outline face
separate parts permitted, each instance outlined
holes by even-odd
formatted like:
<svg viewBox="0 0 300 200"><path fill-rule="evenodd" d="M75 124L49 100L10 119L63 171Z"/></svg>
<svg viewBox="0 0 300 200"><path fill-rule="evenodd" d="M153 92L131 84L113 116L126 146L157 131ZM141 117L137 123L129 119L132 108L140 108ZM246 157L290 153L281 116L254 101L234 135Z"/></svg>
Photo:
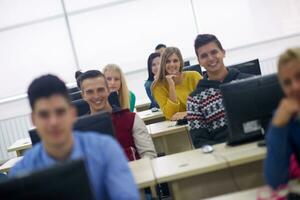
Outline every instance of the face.
<svg viewBox="0 0 300 200"><path fill-rule="evenodd" d="M151 69L152 69L152 73L155 75L156 75L159 69L160 63L160 57L157 57L153 59Z"/></svg>
<svg viewBox="0 0 300 200"><path fill-rule="evenodd" d="M95 77L97 78L92 78L86 79L82 82L81 86L82 90L82 96L83 98L89 105L92 113L100 111L106 109L108 104L108 100L109 92L107 87L105 83L104 77Z"/></svg>
<svg viewBox="0 0 300 200"><path fill-rule="evenodd" d="M300 61L298 60L292 60L280 68L278 73L281 85L284 92L287 97L290 97L296 99L300 104Z"/></svg>
<svg viewBox="0 0 300 200"><path fill-rule="evenodd" d="M119 73L115 71L109 70L107 71L106 71L104 75L105 75L108 85L110 92L117 91L119 91L121 86L121 77Z"/></svg>
<svg viewBox="0 0 300 200"><path fill-rule="evenodd" d="M75 110L62 95L51 95L53 96L38 99L34 104L34 108L31 116L33 124L36 126L38 134L46 146L59 147L72 141L72 132L73 124L76 118L76 112Z"/></svg>
<svg viewBox="0 0 300 200"><path fill-rule="evenodd" d="M166 65L166 74L169 75L178 75L180 70L180 61L178 56L174 53L172 55L167 58Z"/></svg>
<svg viewBox="0 0 300 200"><path fill-rule="evenodd" d="M220 49L215 42L211 42L207 44L202 46L197 49L198 57L199 64L205 68L208 72L216 72L225 67L224 64L223 60L225 56L225 51Z"/></svg>

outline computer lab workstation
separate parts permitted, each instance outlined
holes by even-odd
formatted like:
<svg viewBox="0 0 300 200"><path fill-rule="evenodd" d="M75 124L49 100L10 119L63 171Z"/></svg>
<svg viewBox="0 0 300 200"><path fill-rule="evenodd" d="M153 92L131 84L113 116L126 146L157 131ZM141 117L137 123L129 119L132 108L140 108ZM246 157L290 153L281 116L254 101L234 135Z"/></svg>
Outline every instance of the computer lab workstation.
<svg viewBox="0 0 300 200"><path fill-rule="evenodd" d="M164 153L168 155L148 160L133 161L129 163L131 169L134 177L140 189L140 194L144 199L143 188L150 188L154 198L159 196L158 192L155 188L157 184L168 183L171 195L175 199L200 199L260 187L265 185L263 174L263 163L266 153L266 149L263 142L268 125L272 115L283 95L276 74L263 76L259 75L243 80L235 81L221 86L221 90L224 98L224 102L226 109L226 116L228 121L229 137L226 143L214 145L207 149L203 148L193 150L193 145L189 137L187 125L176 125L176 122L161 121L148 125L149 132L154 139L164 136L168 136L178 133L186 137L187 145L179 150L171 152L176 143L175 138L166 138L161 142L162 146L155 144L158 149L158 153ZM73 99L72 103L76 106L78 114L82 116L77 119L74 125L74 130L91 131L106 133L114 138L114 132L110 118L110 114L105 112L94 115L83 115L88 113L89 108L82 99ZM18 190L22 181L26 182L28 186L37 184L34 179L26 178L12 181L10 187L14 187ZM25 141L26 145L23 150L28 148L40 141L34 128L29 130L30 140L30 145ZM35 175L37 182L40 181L50 173L59 173L54 171L59 169L53 169L55 170ZM3 171L7 172L16 163L10 162ZM0 185L0 191L6 191L7 184ZM37 190L43 194L50 191L41 188ZM171 140L172 145L171 151L167 144ZM177 140L177 144L182 144L182 139ZM22 187L23 191L30 191ZM80 188L84 191L88 189ZM64 195L68 195L67 191Z"/></svg>

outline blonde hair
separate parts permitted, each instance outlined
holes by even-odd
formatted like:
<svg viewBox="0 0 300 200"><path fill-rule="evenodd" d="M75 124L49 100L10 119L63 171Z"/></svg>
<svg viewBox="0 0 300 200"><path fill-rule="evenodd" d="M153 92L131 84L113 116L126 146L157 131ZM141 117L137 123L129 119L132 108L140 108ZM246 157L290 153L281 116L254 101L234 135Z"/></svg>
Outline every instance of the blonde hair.
<svg viewBox="0 0 300 200"><path fill-rule="evenodd" d="M130 101L129 92L126 81L125 76L120 67L116 64L108 64L102 69L104 76L107 71L111 71L116 72L120 74L121 85L119 91L118 90L119 95L119 99L122 109L126 109L126 108L130 109Z"/></svg>
<svg viewBox="0 0 300 200"><path fill-rule="evenodd" d="M167 47L164 52L161 56L161 61L158 74L158 81L161 82L165 82L166 80L166 64L169 57L174 54L178 56L180 63L180 67L179 72L183 72L182 71L184 64L181 52L180 51L177 47Z"/></svg>
<svg viewBox="0 0 300 200"><path fill-rule="evenodd" d="M278 73L280 69L289 62L293 60L299 60L300 62L300 49L299 47L297 48L292 48L288 49L283 53L281 54L279 58L277 67L278 71Z"/></svg>

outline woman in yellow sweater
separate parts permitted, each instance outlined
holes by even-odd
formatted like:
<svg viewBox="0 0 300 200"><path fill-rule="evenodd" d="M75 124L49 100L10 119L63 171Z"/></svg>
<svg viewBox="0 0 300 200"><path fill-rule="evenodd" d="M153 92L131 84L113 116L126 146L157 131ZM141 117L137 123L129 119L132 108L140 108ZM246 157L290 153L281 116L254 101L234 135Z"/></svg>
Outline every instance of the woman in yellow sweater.
<svg viewBox="0 0 300 200"><path fill-rule="evenodd" d="M179 49L175 47L168 47L162 55L161 59L161 63L157 80L153 83L152 87L152 91L153 95L167 120L176 120L184 118L186 115L186 106L187 98L190 93L196 89L197 84L202 77L198 72L189 71L183 72L183 59L181 53Z"/></svg>

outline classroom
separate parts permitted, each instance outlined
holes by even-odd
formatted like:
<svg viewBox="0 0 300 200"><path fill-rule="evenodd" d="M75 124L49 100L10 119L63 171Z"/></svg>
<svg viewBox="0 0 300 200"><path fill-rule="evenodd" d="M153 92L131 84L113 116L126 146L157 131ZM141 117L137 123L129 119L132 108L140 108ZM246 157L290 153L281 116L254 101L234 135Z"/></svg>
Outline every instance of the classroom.
<svg viewBox="0 0 300 200"><path fill-rule="evenodd" d="M0 101L0 199L48 199L177 200L223 199L234 200L300 199L300 128L299 124L300 102L300 2L296 0L94 0L87 1L79 0L0 0L0 62L2 74L0 81L1 86Z"/></svg>

